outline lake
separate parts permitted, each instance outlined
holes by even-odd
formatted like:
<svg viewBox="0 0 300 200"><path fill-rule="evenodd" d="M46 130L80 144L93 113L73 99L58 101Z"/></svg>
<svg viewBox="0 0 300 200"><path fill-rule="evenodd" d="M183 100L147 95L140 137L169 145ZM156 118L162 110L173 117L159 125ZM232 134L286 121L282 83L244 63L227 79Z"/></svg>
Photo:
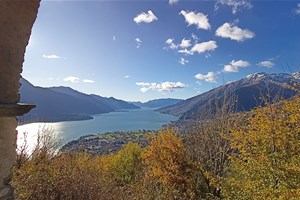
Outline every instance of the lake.
<svg viewBox="0 0 300 200"><path fill-rule="evenodd" d="M162 114L151 109L144 108L140 109L121 110L116 112L112 112L103 114L93 115L94 119L81 121L68 121L64 122L44 123L33 123L22 125L17 127L18 133L18 147L24 142L23 131L28 133L27 139L28 143L28 148L32 149L36 140L36 135L39 130L48 129L52 129L62 145L72 140L77 139L81 136L92 134L96 134L115 131L122 131L139 130L143 129L148 130L155 130L159 129L162 125L178 119L179 118L171 115Z"/></svg>

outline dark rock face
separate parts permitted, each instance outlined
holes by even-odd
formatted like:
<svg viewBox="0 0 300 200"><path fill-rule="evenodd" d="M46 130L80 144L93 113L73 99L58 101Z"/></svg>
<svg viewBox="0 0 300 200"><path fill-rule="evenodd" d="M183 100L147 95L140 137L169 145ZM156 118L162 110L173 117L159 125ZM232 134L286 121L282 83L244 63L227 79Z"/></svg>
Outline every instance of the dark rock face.
<svg viewBox="0 0 300 200"><path fill-rule="evenodd" d="M270 98L269 101L274 102L279 98L283 98L285 99L294 96L297 92L291 88L294 82L300 82L300 78L299 73L287 74L288 73L271 74L261 73L257 73L248 76L240 80L226 84L202 94L186 100L180 102L174 105L167 107L159 109L157 111L168 114L179 116L181 120L188 119L196 119L200 117L202 112L205 112L208 108L212 110L217 109L218 106L222 106L224 98L228 98L232 97L236 99L235 107L236 111L248 111L252 109L257 106L262 106L266 103L262 97L268 96Z"/></svg>

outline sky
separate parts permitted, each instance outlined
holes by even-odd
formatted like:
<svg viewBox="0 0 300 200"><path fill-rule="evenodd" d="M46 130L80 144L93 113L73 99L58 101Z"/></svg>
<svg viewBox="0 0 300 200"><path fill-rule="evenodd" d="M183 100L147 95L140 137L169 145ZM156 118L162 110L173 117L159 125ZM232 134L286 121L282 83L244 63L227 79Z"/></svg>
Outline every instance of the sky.
<svg viewBox="0 0 300 200"><path fill-rule="evenodd" d="M41 2L39 10L25 54L22 76L35 85L44 87L59 86L67 86L84 93L116 98L128 101L146 101L159 98L175 98L186 99L200 94L226 83L240 79L250 74L260 72L276 73L283 72L290 73L300 71L300 1L280 1L220 0L216 1L180 0L161 0L151 1L145 0L135 1L131 0L107 1L98 0L88 1L45 1Z"/></svg>

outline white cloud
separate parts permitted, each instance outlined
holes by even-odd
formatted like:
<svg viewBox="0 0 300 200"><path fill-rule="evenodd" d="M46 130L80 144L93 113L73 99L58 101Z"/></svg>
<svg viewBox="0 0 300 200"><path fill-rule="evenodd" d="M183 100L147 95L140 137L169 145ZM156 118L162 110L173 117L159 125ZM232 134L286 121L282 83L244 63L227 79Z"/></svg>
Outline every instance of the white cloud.
<svg viewBox="0 0 300 200"><path fill-rule="evenodd" d="M165 49L169 48L174 50L175 49L179 49L178 52L181 53L188 55L194 55L192 54L196 51L188 50L188 48L192 46L192 43L198 42L198 37L194 34L191 35L191 36L193 39L194 40L183 38L179 44L175 44L173 38L169 38L164 42L169 46L163 48ZM201 44L204 45L205 45L205 43ZM211 43L211 41L208 42ZM216 42L214 41L213 41L214 43ZM196 43L195 47L197 45Z"/></svg>
<svg viewBox="0 0 300 200"><path fill-rule="evenodd" d="M231 65L225 65L223 71L228 72L239 72L239 68Z"/></svg>
<svg viewBox="0 0 300 200"><path fill-rule="evenodd" d="M300 16L300 3L298 3L297 6L296 11L295 9L296 14L299 14Z"/></svg>
<svg viewBox="0 0 300 200"><path fill-rule="evenodd" d="M44 55L46 54L42 55L43 58L50 59L60 59L63 58L54 54L50 55Z"/></svg>
<svg viewBox="0 0 300 200"><path fill-rule="evenodd" d="M113 38L114 42L116 40L116 36L113 36L112 40Z"/></svg>
<svg viewBox="0 0 300 200"><path fill-rule="evenodd" d="M233 66L240 67L247 67L251 64L249 62L241 60L236 61L234 60L233 60L229 63Z"/></svg>
<svg viewBox="0 0 300 200"><path fill-rule="evenodd" d="M169 45L173 43L174 39L172 38L168 38L170 39L167 39L165 43Z"/></svg>
<svg viewBox="0 0 300 200"><path fill-rule="evenodd" d="M243 8L248 9L252 8L254 6L247 0L218 0L215 5L215 10L218 10L219 9L219 5L223 5L231 7L233 15L234 14L235 14Z"/></svg>
<svg viewBox="0 0 300 200"><path fill-rule="evenodd" d="M217 75L213 72L209 72L205 75L206 74L202 74L200 73L195 75L195 79L196 78L200 80L205 80L207 82L215 83L216 81Z"/></svg>
<svg viewBox="0 0 300 200"><path fill-rule="evenodd" d="M261 61L261 62L256 65L258 65L262 67L272 68L275 64L273 62L269 61Z"/></svg>
<svg viewBox="0 0 300 200"><path fill-rule="evenodd" d="M193 55L193 52L189 51L191 50L184 49L178 50L179 53L182 53L186 55Z"/></svg>
<svg viewBox="0 0 300 200"><path fill-rule="evenodd" d="M177 49L179 47L173 43L169 46L171 49Z"/></svg>
<svg viewBox="0 0 300 200"><path fill-rule="evenodd" d="M134 18L134 21L138 24L143 22L145 23L149 23L153 21L158 20L158 19L150 9L147 13L143 12L138 15Z"/></svg>
<svg viewBox="0 0 300 200"><path fill-rule="evenodd" d="M135 40L137 44L136 48L140 48L141 44L142 44L142 42L139 38L135 38Z"/></svg>
<svg viewBox="0 0 300 200"><path fill-rule="evenodd" d="M230 64L224 66L224 67L223 71L226 72L239 72L239 68L246 67L250 66L250 63L246 61L240 60L237 61L233 60L230 63Z"/></svg>
<svg viewBox="0 0 300 200"><path fill-rule="evenodd" d="M93 80L87 79L83 79L83 82L86 83L95 83L95 81Z"/></svg>
<svg viewBox="0 0 300 200"><path fill-rule="evenodd" d="M168 38L170 39L167 39L165 43L167 44L170 49L175 49L179 48L179 47L183 49L186 48L190 47L192 44L191 45L191 41L192 40L183 38L180 44L176 44L174 43L174 39L172 38Z"/></svg>
<svg viewBox="0 0 300 200"><path fill-rule="evenodd" d="M225 23L217 29L215 34L218 36L225 38L229 38L232 40L240 41L244 41L244 40L253 38L255 35L255 33L247 29L242 29L236 26L233 25L235 24Z"/></svg>
<svg viewBox="0 0 300 200"><path fill-rule="evenodd" d="M125 75L125 76L123 77L127 79L131 77L129 75Z"/></svg>
<svg viewBox="0 0 300 200"><path fill-rule="evenodd" d="M216 41L206 41L208 42L204 42L196 44L189 50L187 49L182 49L177 51L180 53L182 53L188 55L192 55L196 52L200 54L201 53L203 53L207 51L212 51L218 47L216 43Z"/></svg>
<svg viewBox="0 0 300 200"><path fill-rule="evenodd" d="M139 38L135 38L135 41L138 43L142 43L142 42Z"/></svg>
<svg viewBox="0 0 300 200"><path fill-rule="evenodd" d="M208 51L212 51L218 47L216 43L216 41L207 41L209 42L204 42L196 44L190 51L194 53L194 52L201 53Z"/></svg>
<svg viewBox="0 0 300 200"><path fill-rule="evenodd" d="M184 65L188 63L189 61L181 57L179 61L180 64Z"/></svg>
<svg viewBox="0 0 300 200"><path fill-rule="evenodd" d="M198 40L197 34L196 36L193 32L191 36L196 43Z"/></svg>
<svg viewBox="0 0 300 200"><path fill-rule="evenodd" d="M77 77L71 76L69 76L63 79L63 80L67 82L78 83L80 79Z"/></svg>
<svg viewBox="0 0 300 200"><path fill-rule="evenodd" d="M150 86L150 83L142 82L136 82L136 85L141 86Z"/></svg>
<svg viewBox="0 0 300 200"><path fill-rule="evenodd" d="M178 3L179 0L169 0L169 4L172 5Z"/></svg>
<svg viewBox="0 0 300 200"><path fill-rule="evenodd" d="M178 45L182 48L187 48L191 46L191 40L183 38L180 45Z"/></svg>
<svg viewBox="0 0 300 200"><path fill-rule="evenodd" d="M182 10L179 14L183 15L185 19L189 26L192 25L196 25L198 29L203 29L207 30L211 28L211 26L208 21L207 15L202 14L204 13L198 12L200 13L190 12Z"/></svg>
<svg viewBox="0 0 300 200"><path fill-rule="evenodd" d="M179 44L175 44L173 38L169 38L164 42L169 46L163 48L166 49L170 49L177 50L177 52L183 54L188 55L192 55L195 53L202 53L215 50L218 47L216 41L212 41L212 40L206 42L198 43L198 37L194 34L192 34L190 39L183 38ZM181 64L185 62L181 58L179 61ZM209 54L206 58L211 55ZM193 44L194 42L194 46Z"/></svg>
<svg viewBox="0 0 300 200"><path fill-rule="evenodd" d="M139 89L141 90L139 91L144 92L146 92L150 89L147 87L143 87Z"/></svg>
<svg viewBox="0 0 300 200"><path fill-rule="evenodd" d="M179 46L174 43L174 39L172 38L168 38L170 39L167 39L165 43L169 46L170 49L177 49L178 47Z"/></svg>
<svg viewBox="0 0 300 200"><path fill-rule="evenodd" d="M172 92L178 89L186 87L186 85L184 83L180 82L170 82L166 81L168 82L157 83L137 82L136 85L141 86L140 91L145 92L152 90L162 92Z"/></svg>

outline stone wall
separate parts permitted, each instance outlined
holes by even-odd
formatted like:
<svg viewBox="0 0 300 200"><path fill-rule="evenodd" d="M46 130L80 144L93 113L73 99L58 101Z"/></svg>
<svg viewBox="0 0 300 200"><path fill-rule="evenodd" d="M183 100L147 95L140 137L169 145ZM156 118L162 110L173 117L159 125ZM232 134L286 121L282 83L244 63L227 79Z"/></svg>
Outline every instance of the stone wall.
<svg viewBox="0 0 300 200"><path fill-rule="evenodd" d="M7 109L10 108L12 113L20 113L15 110L21 108L17 104L19 101L19 92L18 94L20 74L24 60L25 49L28 43L32 27L37 15L40 0L0 0L0 25L1 29L0 34L0 200L5 199L13 199L13 192L12 188L9 184L11 177L10 169L15 161L16 155L15 149L16 147L16 139L17 135L16 130L17 122L16 117L11 114L7 113ZM5 108L5 115L4 113L3 108Z"/></svg>
<svg viewBox="0 0 300 200"><path fill-rule="evenodd" d="M1 29L0 34L0 97L0 103L17 103L19 100L19 94L18 94L20 74L22 70L22 66L24 58L25 49L28 43L31 32L32 26L36 18L39 5L39 0L0 0L0 25Z"/></svg>
<svg viewBox="0 0 300 200"><path fill-rule="evenodd" d="M9 195L11 197L13 193L13 189L12 188L9 184L11 177L10 170L15 161L15 157L16 157L15 153L16 133L17 120L13 117L1 117L0 120L0 165L1 169L0 174L1 187L0 194L0 199L9 199Z"/></svg>

